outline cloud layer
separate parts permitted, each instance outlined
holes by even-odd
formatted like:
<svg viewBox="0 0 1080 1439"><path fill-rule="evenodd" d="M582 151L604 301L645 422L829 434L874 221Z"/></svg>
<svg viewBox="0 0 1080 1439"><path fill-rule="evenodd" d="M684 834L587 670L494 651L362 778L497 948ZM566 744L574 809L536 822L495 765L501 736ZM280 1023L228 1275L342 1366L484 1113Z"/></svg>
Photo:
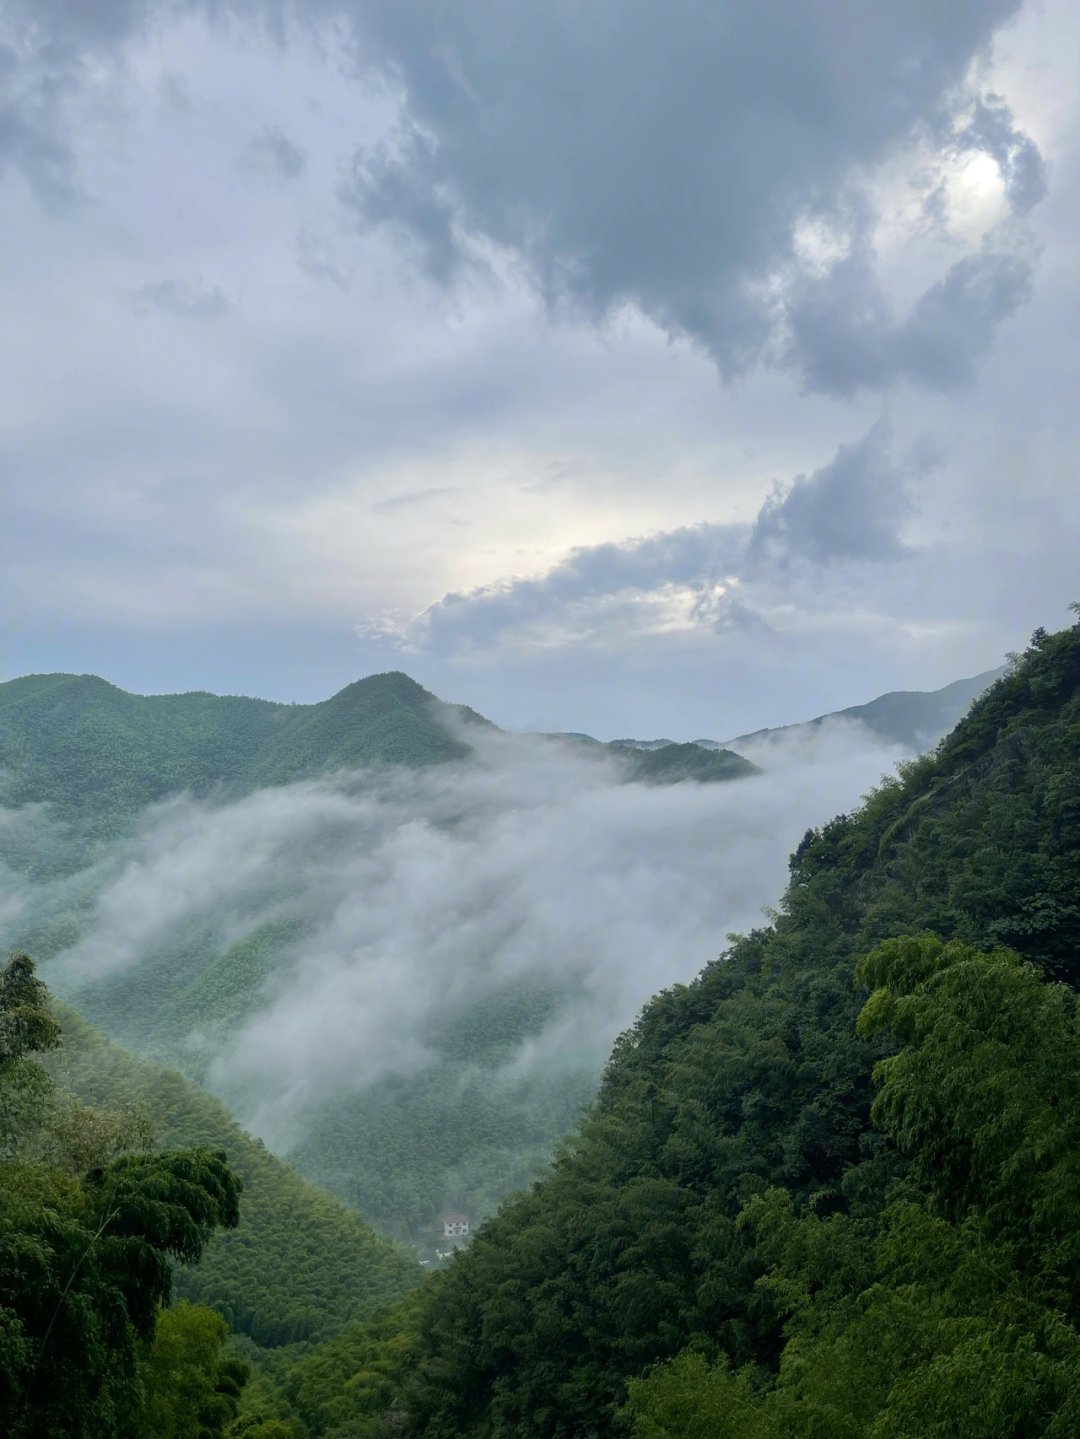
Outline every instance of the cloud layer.
<svg viewBox="0 0 1080 1439"><path fill-rule="evenodd" d="M523 1071L535 1064L598 1071L612 1040L656 989L689 978L723 948L725 932L752 925L783 888L787 855L806 827L853 803L897 756L847 725L769 748L764 775L719 785L625 786L611 763L557 742L498 734L482 734L476 763L418 773L396 772L267 790L228 806L172 802L149 819L99 898L91 931L77 948L55 961L50 974L68 987L136 972L164 941L194 926L212 924L225 943L284 913L304 919L309 931L266 989L260 1012L216 1055L213 1084L270 1143L287 1144L302 1113L339 1093L359 1091L387 1075L412 1073L431 1061L434 1028L514 985L553 987L574 999L511 1063Z"/></svg>
<svg viewBox="0 0 1080 1439"><path fill-rule="evenodd" d="M555 650L571 645L617 646L630 635L678 636L695 630L745 633L757 638L770 632L766 610L790 603L793 585L814 588L821 599L831 588L831 567L874 566L903 559L910 553L900 534L911 507L907 483L933 465L934 455L916 451L902 467L891 460L889 427L878 421L860 441L840 447L830 463L785 485L775 484L752 525L700 524L649 537L580 548L546 573L534 578L512 578L465 593L450 593L404 624L389 616L369 621L362 632L388 639L406 653L479 656L496 650Z"/></svg>
<svg viewBox="0 0 1080 1439"><path fill-rule="evenodd" d="M312 0L291 10L291 26L344 26L351 33L359 73L397 88L402 106L394 132L358 150L340 195L363 227L386 226L411 243L425 272L444 284L497 249L513 257L549 301L600 319L629 302L668 331L701 344L728 378L762 362L792 370L809 389L842 396L903 381L944 390L969 384L999 325L1030 296L1033 254L1016 227L1046 192L1042 158L1001 97L980 87L980 69L995 33L1019 11L1019 0L982 0L959 8L872 0L854 10L845 0L774 0L762 5L606 0L589 7L527 3L448 7L420 0ZM13 5L1 65L6 92L0 117L9 155L47 210L71 210L78 196L71 99L100 83L102 61L120 61L125 43L177 13L172 4L114 0L91 7L55 0L47 6ZM948 243L953 188L974 156L995 165L1002 197L995 222L959 258L942 248L942 274L900 306L879 252L899 226L879 183L884 170L905 152L911 161L903 181L919 202L898 231L907 240L934 231ZM240 163L279 180L296 180L308 158L277 126L268 126L245 147ZM275 6L250 3L231 6L232 19L290 34Z"/></svg>
<svg viewBox="0 0 1080 1439"><path fill-rule="evenodd" d="M516 254L554 305L567 301L598 317L629 300L672 333L691 335L729 378L762 361L790 368L812 389L841 395L907 380L937 389L967 384L999 325L1029 294L1031 265L1004 220L1025 215L1045 192L1041 157L999 96L979 92L977 67L997 29L1019 9L1013 0L988 0L961 8L876 1L854 8L840 0L777 0L755 6L608 0L583 12L572 4L448 7L412 2L356 5L357 32L401 80L405 112L395 137L359 154L347 193L363 223L389 225L412 238L426 271L444 281L474 258L477 238ZM921 210L904 228L912 235L946 220L952 171L978 153L997 165L1005 193L1000 223L905 306L895 305L879 254L888 205L874 187L879 170L905 149L920 155L907 182L921 198Z"/></svg>

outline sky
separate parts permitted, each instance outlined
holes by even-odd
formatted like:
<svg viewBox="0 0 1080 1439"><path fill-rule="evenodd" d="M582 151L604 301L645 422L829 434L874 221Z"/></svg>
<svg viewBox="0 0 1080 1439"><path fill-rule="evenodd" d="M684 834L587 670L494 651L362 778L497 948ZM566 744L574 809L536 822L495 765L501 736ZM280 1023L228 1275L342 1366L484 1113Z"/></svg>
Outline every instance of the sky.
<svg viewBox="0 0 1080 1439"><path fill-rule="evenodd" d="M140 693L201 689L311 702L370 672L402 668L447 700L469 703L504 727L692 738L789 723L901 688L929 689L993 667L1080 596L1078 225L1080 221L1080 11L1066 1L919 1L477 0L448 7L429 0L175 0L4 0L0 25L2 523L0 527L0 673L90 671Z"/></svg>

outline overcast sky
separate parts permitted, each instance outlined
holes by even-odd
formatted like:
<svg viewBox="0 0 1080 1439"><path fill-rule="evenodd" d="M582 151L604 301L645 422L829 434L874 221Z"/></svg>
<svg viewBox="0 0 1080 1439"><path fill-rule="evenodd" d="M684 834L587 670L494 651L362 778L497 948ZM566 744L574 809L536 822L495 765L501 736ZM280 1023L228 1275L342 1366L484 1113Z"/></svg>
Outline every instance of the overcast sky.
<svg viewBox="0 0 1080 1439"><path fill-rule="evenodd" d="M1080 302L1080 9L1071 3L900 0L330 0L157 3L151 0L3 0L2 147L3 672L92 671L135 691L206 689L312 701L373 670L397 668L504 725L688 738L794 721L896 688L932 688L991 667L1080 595Z"/></svg>

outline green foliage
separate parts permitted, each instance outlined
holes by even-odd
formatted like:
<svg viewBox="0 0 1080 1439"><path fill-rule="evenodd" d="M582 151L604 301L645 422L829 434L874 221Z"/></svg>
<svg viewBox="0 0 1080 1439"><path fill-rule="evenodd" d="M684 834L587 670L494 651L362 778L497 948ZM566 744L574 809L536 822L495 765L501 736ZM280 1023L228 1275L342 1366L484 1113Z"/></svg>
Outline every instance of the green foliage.
<svg viewBox="0 0 1080 1439"><path fill-rule="evenodd" d="M194 693L163 696L134 696L94 676L33 675L0 685L0 803L10 807L45 803L59 819L78 823L75 839L123 834L134 815L151 803L181 791L204 797L219 789L238 794L339 768L382 763L421 765L465 757L470 747L449 734L442 721L453 715L466 723L487 724L467 708L445 705L402 673L396 672L361 679L327 701L312 705L283 705L257 699ZM76 851L75 863L86 862Z"/></svg>
<svg viewBox="0 0 1080 1439"><path fill-rule="evenodd" d="M937 750L870 794L860 809L808 834L792 859L792 880L774 925L741 938L694 982L657 997L616 1048L594 1111L545 1181L488 1221L451 1267L420 1318L423 1348L411 1404L419 1432L432 1436L562 1436L610 1433L630 1380L688 1348L759 1385L779 1368L791 1306L783 1288L760 1283L774 1263L743 1213L755 1196L782 1188L796 1216L810 1215L851 1241L843 1263L869 1274L860 1225L875 1225L899 1182L917 1183L920 1151L872 1128L873 1069L899 1042L887 1025L854 1027L864 997L853 983L857 958L890 937L933 929L946 939L991 948L1007 941L1046 978L1080 979L1080 630L1038 639ZM926 1214L935 1225L954 1220L935 1197ZM963 1143L974 1143L975 1130L949 1152L963 1179ZM921 1111L913 1104L903 1111L914 1136ZM824 1423L814 1433L849 1433Z"/></svg>
<svg viewBox="0 0 1080 1439"><path fill-rule="evenodd" d="M876 986L858 1021L864 1033L888 1028L905 1046L878 1064L874 1121L912 1160L907 1182L894 1185L882 1209L871 1217L798 1211L782 1189L753 1197L739 1219L769 1266L757 1285L786 1316L784 1348L775 1382L763 1383L689 1350L631 1384L625 1413L639 1439L691 1434L708 1439L797 1439L801 1436L988 1439L1073 1435L1080 1426L1080 1040L1075 993L1042 982L1036 971L1005 950L985 955L960 944L927 938L889 940L860 963L859 978Z"/></svg>
<svg viewBox="0 0 1080 1439"><path fill-rule="evenodd" d="M890 940L859 962L856 980L874 989L857 1022L862 1034L888 1029L905 1047L876 1066L875 1077L883 1088L873 1103L872 1119L912 1161L912 1176L927 1187L936 1211L955 1221L976 1210L986 1231L1044 1251L1054 1236L1062 1236L1080 1265L1080 1045L1077 1040L1077 993L1063 986L1042 984L1035 970L1005 949L987 957L954 942L945 946L931 938Z"/></svg>
<svg viewBox="0 0 1080 1439"><path fill-rule="evenodd" d="M622 746L611 746L627 761L631 776L635 781L653 784L668 784L691 780L701 783L719 782L750 776L761 772L757 766L730 750L707 748L694 743L671 743L652 750L646 750Z"/></svg>
<svg viewBox="0 0 1080 1439"><path fill-rule="evenodd" d="M224 1153L203 1148L119 1155L80 1174L30 1155L56 1115L51 1085L33 1054L58 1047L60 1029L46 1008L47 996L27 955L15 955L0 976L0 1098L12 1086L25 1092L27 1071L35 1071L34 1105L2 1103L8 1121L7 1156L0 1164L0 1417L5 1435L29 1439L60 1434L108 1438L128 1430L140 1402L139 1347L152 1339L161 1305L169 1302L174 1264L197 1264L214 1229L238 1224L241 1183L226 1165ZM80 1147L61 1134L60 1148L69 1158L111 1146L116 1136L95 1131ZM66 1124L73 1120L71 1109L60 1110Z"/></svg>
<svg viewBox="0 0 1080 1439"><path fill-rule="evenodd" d="M219 948L219 934L212 923L178 925L162 948L145 956L135 970L108 977L79 991L76 997L80 1013L120 1043L181 1069L189 1077L200 1083L211 1059L235 1029L256 1011L264 998L264 985L279 968L287 963L305 928L299 919L278 919L260 925L226 948Z"/></svg>
<svg viewBox="0 0 1080 1439"><path fill-rule="evenodd" d="M416 1325L421 1293L417 1292L368 1323L350 1325L341 1335L323 1344L286 1369L282 1377L282 1392L292 1411L307 1427L313 1439L334 1439L348 1435L352 1439L386 1439L393 1429L388 1414L404 1418L403 1395L418 1355L419 1341Z"/></svg>
<svg viewBox="0 0 1080 1439"><path fill-rule="evenodd" d="M259 1006L265 984L303 932L302 923L296 919L280 919L264 923L232 945L215 961L184 986L173 1002L160 1005L155 1021L145 1032L150 1046L159 1047L170 1035L188 1037L196 1031L210 1037L222 1037L240 1026Z"/></svg>
<svg viewBox="0 0 1080 1439"><path fill-rule="evenodd" d="M0 972L0 1157L10 1158L14 1155L19 1139L41 1120L51 1089L46 1071L32 1056L59 1047L61 1029L47 1008L47 992L44 985L36 976L32 959L24 953L15 953Z"/></svg>
<svg viewBox="0 0 1080 1439"><path fill-rule="evenodd" d="M213 1310L183 1302L160 1313L152 1342L140 1367L142 1399L133 1439L219 1439L237 1415L242 1390L249 1377L250 1367L227 1351L228 1326Z"/></svg>
<svg viewBox="0 0 1080 1439"><path fill-rule="evenodd" d="M196 1264L215 1225L236 1226L238 1185L219 1154L197 1150L123 1157L78 1181L47 1165L5 1164L0 1180L0 1299L8 1329L6 1351L0 1366L6 1381L0 1395L0 1416L12 1435L55 1432L108 1433L135 1396L136 1343L152 1336L159 1305L169 1299L173 1270L171 1261Z"/></svg>
<svg viewBox="0 0 1080 1439"><path fill-rule="evenodd" d="M621 1414L631 1425L635 1439L752 1439L765 1439L766 1431L760 1399L746 1370L732 1373L726 1355L711 1364L702 1353L688 1350L669 1362L656 1366L646 1378L631 1379L628 1384L628 1400Z"/></svg>
<svg viewBox="0 0 1080 1439"><path fill-rule="evenodd" d="M224 1149L244 1186L242 1225L235 1233L221 1233L213 1240L198 1270L179 1270L176 1291L185 1299L214 1307L231 1327L265 1348L312 1340L335 1333L352 1318L365 1318L418 1283L423 1271L408 1253L375 1234L358 1213L318 1189L240 1129L223 1105L171 1070L134 1057L104 1039L69 1009L60 1009L66 1045L50 1064L56 1079L92 1106L135 1101L150 1115L159 1141L169 1146L194 1145Z"/></svg>

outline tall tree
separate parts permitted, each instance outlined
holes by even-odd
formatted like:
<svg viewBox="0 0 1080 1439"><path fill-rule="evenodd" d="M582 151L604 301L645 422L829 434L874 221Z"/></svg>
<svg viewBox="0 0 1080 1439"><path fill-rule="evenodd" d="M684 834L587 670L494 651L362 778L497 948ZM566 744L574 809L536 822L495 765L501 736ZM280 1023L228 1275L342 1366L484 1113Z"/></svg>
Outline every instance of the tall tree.
<svg viewBox="0 0 1080 1439"><path fill-rule="evenodd" d="M0 973L0 1119L5 1150L0 1166L0 1431L14 1439L41 1439L62 1434L78 1439L107 1439L132 1432L141 1398L138 1364L140 1349L152 1340L160 1310L170 1297L173 1262L196 1263L215 1228L237 1226L241 1183L229 1170L224 1152L196 1149L122 1154L81 1174L34 1156L34 1139L49 1126L51 1086L35 1055L60 1043L59 1027L47 1010L47 994L28 955L17 954Z"/></svg>

